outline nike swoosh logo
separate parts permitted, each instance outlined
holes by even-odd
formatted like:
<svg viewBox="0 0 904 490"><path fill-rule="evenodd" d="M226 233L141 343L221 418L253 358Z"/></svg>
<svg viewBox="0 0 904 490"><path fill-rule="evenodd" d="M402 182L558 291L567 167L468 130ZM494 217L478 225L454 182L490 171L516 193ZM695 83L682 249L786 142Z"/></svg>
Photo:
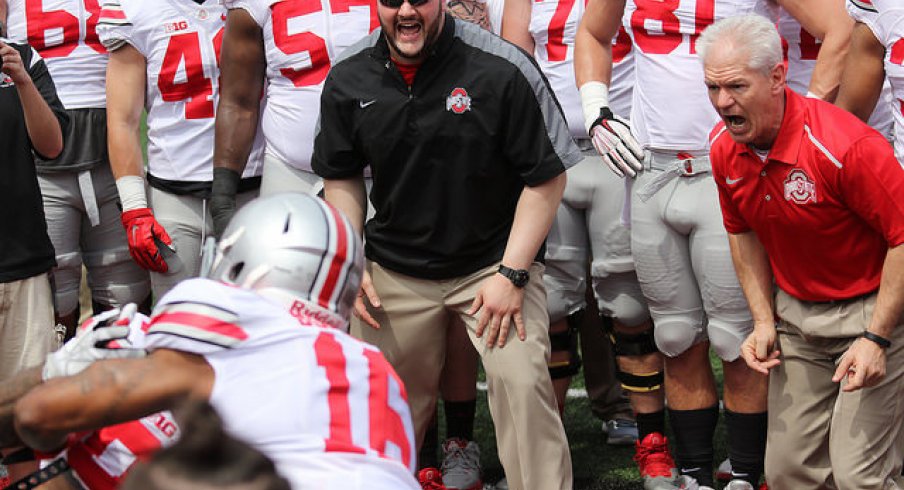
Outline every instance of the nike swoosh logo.
<svg viewBox="0 0 904 490"><path fill-rule="evenodd" d="M365 108L371 105L376 102L376 99L369 101L366 102L362 100L358 102L360 103L359 104L360 108Z"/></svg>
<svg viewBox="0 0 904 490"><path fill-rule="evenodd" d="M681 471L681 473L684 474L695 472L700 470L701 469L700 467L688 468L683 468L682 466Z"/></svg>
<svg viewBox="0 0 904 490"><path fill-rule="evenodd" d="M734 185L741 181L743 178L744 177L733 179L726 177L726 184L730 185Z"/></svg>

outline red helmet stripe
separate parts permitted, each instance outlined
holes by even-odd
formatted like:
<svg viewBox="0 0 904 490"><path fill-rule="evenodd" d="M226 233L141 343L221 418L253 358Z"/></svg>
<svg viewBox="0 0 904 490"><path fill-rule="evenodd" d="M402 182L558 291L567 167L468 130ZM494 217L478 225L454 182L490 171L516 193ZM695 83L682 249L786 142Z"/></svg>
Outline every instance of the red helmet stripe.
<svg viewBox="0 0 904 490"><path fill-rule="evenodd" d="M337 210L331 206L327 207L332 216L331 223L335 226L336 232L336 242L335 253L330 256L331 261L328 270L328 274L317 300L319 306L333 311L332 299L340 282L343 270L346 266L349 250L349 238L345 223Z"/></svg>

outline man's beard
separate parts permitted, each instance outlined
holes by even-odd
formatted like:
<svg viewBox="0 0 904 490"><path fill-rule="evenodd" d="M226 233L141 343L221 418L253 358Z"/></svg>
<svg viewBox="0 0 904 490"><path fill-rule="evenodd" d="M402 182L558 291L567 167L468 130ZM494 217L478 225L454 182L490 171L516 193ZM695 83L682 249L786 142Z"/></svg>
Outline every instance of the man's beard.
<svg viewBox="0 0 904 490"><path fill-rule="evenodd" d="M421 49L416 52L411 54L407 54L401 50L394 38L386 35L387 29L380 18L381 27L384 33L384 37L390 45L395 55L403 58L397 61L415 60L431 50L437 40L439 31L443 23L443 17L441 8L435 20L435 21L430 27L429 31L426 30L428 26L426 21L422 21L422 28L425 32L424 41ZM400 36L398 26L393 31L396 37Z"/></svg>

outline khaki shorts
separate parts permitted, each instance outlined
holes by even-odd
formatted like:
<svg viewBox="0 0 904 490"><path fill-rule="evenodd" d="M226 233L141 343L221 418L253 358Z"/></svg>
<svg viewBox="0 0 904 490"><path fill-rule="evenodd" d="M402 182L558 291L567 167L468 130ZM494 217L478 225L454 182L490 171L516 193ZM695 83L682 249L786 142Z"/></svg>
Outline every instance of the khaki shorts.
<svg viewBox="0 0 904 490"><path fill-rule="evenodd" d="M58 346L58 341L54 331L54 318L51 292L47 272L25 279L7 283L0 283L0 380L8 378L23 369L42 364L47 354Z"/></svg>

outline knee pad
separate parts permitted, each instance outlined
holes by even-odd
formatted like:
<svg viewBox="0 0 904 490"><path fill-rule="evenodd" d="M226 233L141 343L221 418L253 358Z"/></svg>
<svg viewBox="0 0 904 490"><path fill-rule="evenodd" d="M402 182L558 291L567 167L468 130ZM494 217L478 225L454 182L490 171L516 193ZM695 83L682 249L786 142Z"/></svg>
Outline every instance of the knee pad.
<svg viewBox="0 0 904 490"><path fill-rule="evenodd" d="M82 258L80 253L77 251L69 253L57 255L56 258L57 265L52 272L52 278L54 302L54 306L57 313L62 316L68 315L74 311L78 305L79 297L79 291L81 279L81 272Z"/></svg>
<svg viewBox="0 0 904 490"><path fill-rule="evenodd" d="M110 250L84 257L89 276L89 284L91 288L93 302L106 307L117 307L129 303L141 303L150 293L151 288L148 274L133 262L127 248Z"/></svg>
<svg viewBox="0 0 904 490"><path fill-rule="evenodd" d="M637 327L650 319L650 313L636 276L632 270L628 272L610 274L606 276L596 276L592 278L594 291L600 313L604 316L611 317L621 324L628 327Z"/></svg>
<svg viewBox="0 0 904 490"><path fill-rule="evenodd" d="M655 342L658 350L668 357L675 357L680 355L697 343L705 339L701 324L688 319L668 319L656 324L654 331L655 335Z"/></svg>
<svg viewBox="0 0 904 490"><path fill-rule="evenodd" d="M658 352L656 347L652 327L637 333L628 333L616 331L612 328L612 320L604 317L604 321L608 321L607 327L610 331L610 339L613 344L616 357L632 356L641 356L652 353ZM645 373L629 373L622 370L616 362L616 377L620 382L623 388L631 392L642 393L655 391L662 388L664 374L660 371Z"/></svg>
<svg viewBox="0 0 904 490"><path fill-rule="evenodd" d="M740 346L752 331L752 324L746 322L744 325L734 324L711 319L707 327L707 332L711 347L721 360L731 362L737 359L740 355Z"/></svg>
<svg viewBox="0 0 904 490"><path fill-rule="evenodd" d="M566 330L559 332L550 332L551 351L556 352L562 352L564 351L568 353L568 360L556 363L550 362L548 365L551 379L559 379L573 376L579 372L581 365L581 360L578 348L578 343L577 334L579 326L583 320L584 310L579 310L567 316L566 320L567 324Z"/></svg>

